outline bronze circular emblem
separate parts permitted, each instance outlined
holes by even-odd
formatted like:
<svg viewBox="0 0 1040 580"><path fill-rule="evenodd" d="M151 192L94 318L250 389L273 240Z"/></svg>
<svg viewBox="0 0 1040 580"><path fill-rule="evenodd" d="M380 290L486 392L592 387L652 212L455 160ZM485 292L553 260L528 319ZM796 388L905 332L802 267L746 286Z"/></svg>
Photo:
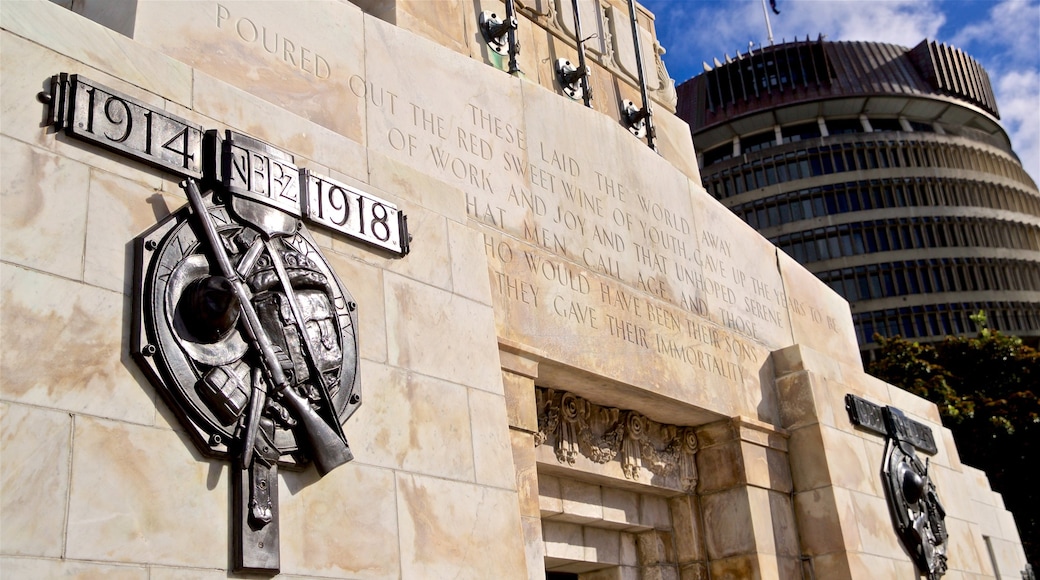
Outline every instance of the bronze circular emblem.
<svg viewBox="0 0 1040 580"><path fill-rule="evenodd" d="M248 455L268 456L284 467L314 461L322 474L349 458L350 453L340 427L361 404L358 381L357 315L355 302L301 223L290 232L264 230L264 212L276 213L279 223L293 218L273 207L251 207L247 218L208 195L205 200L207 217L220 247L209 242L199 218L186 205L137 239L134 337L131 348L136 360L177 415L203 454L220 457ZM230 272L221 271L221 258L234 269Z"/></svg>

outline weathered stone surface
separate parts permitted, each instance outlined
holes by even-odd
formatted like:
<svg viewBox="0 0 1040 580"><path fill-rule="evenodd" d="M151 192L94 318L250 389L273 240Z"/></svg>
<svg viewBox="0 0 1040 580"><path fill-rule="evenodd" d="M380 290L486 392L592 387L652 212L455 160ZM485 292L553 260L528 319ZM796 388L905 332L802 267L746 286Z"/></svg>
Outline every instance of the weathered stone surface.
<svg viewBox="0 0 1040 580"><path fill-rule="evenodd" d="M191 68L168 57L150 50L143 50L141 46L120 34L88 21L77 15L50 2L5 2L1 12L3 28L61 54L69 56L90 67L108 72L130 84L185 105L190 104ZM47 76L61 72L77 72L68 71L44 70L35 72L41 75L41 81Z"/></svg>
<svg viewBox="0 0 1040 580"><path fill-rule="evenodd" d="M469 388L468 392L471 435L473 444L475 479L476 483L512 490L516 489L515 469L511 453L512 445L507 422L505 396ZM531 448L533 458L533 440Z"/></svg>
<svg viewBox="0 0 1040 580"><path fill-rule="evenodd" d="M82 279L87 200L90 183L88 167L66 161L47 151L34 148L5 137L0 140L0 155L4 160L4 170L0 182L2 189L0 221L4 234L0 243L0 254L6 262L19 264L74 280Z"/></svg>
<svg viewBox="0 0 1040 580"><path fill-rule="evenodd" d="M790 308L794 342L804 344L824 354L862 370L862 366L848 303L807 270L781 251L776 251L777 261L783 280L783 289Z"/></svg>
<svg viewBox="0 0 1040 580"><path fill-rule="evenodd" d="M521 429L533 433L538 432L537 415L535 401L535 387L532 379L504 370L502 374L503 386L505 392L508 418L510 427ZM503 357L509 353L502 353Z"/></svg>
<svg viewBox="0 0 1040 580"><path fill-rule="evenodd" d="M516 493L489 487L459 484L440 479L400 473L397 478L398 511L402 565L401 577L430 578L452 577L480 579L487 578L527 578L523 542L519 533L520 521L516 506ZM471 549L480 545L479 555Z"/></svg>
<svg viewBox="0 0 1040 580"><path fill-rule="evenodd" d="M69 415L18 404L0 403L0 455L4 464L0 476L0 510L3 514L3 525L0 529L0 543L5 554L39 556L56 558L61 556L64 548L63 537L69 485L69 467L72 421ZM20 561L3 562L11 578L26 577L14 572ZM33 437L25 437L25 433L33 433ZM33 566L45 566L41 562Z"/></svg>
<svg viewBox="0 0 1040 580"><path fill-rule="evenodd" d="M284 484L280 486L280 501L282 571L289 574L359 578L381 578L394 577L400 575L400 554L394 474L391 470L372 467L353 462L332 471L317 482L312 472L283 473Z"/></svg>
<svg viewBox="0 0 1040 580"><path fill-rule="evenodd" d="M533 434L521 431L510 429L509 434L512 450L512 454L521 516L527 518L540 518L539 499L539 479L534 452Z"/></svg>
<svg viewBox="0 0 1040 580"><path fill-rule="evenodd" d="M366 95L364 84L363 34L342 31L361 31L363 14L357 7L345 2L311 2L303 4L270 2L251 4L228 2L195 1L190 3L138 2L134 30L134 40L171 57L360 143L365 143L364 124L358 121L364 118ZM337 22L337 27L325 26L329 22Z"/></svg>
<svg viewBox="0 0 1040 580"><path fill-rule="evenodd" d="M474 481L474 462L472 445L451 445L452 442L469 442L472 438L467 389L459 385L378 364L362 361L360 375L370 388L363 391L363 413L359 412L344 425L344 432L350 442L357 462L469 482Z"/></svg>
<svg viewBox="0 0 1040 580"><path fill-rule="evenodd" d="M501 374L497 360L497 351L491 309L485 305L388 273L384 277L387 316L388 362L393 365L502 395Z"/></svg>
<svg viewBox="0 0 1040 580"><path fill-rule="evenodd" d="M755 538L756 532L747 488L736 488L702 496L701 503L704 520L707 553L710 560L720 560L731 556L752 553L756 547Z"/></svg>
<svg viewBox="0 0 1040 580"><path fill-rule="evenodd" d="M200 461L187 437L172 431L80 416L76 420L73 437L72 485L70 489L66 557L106 562L147 563L206 568L222 568L227 563L228 499L226 469L219 464ZM207 525L190 525L204 520Z"/></svg>
<svg viewBox="0 0 1040 580"><path fill-rule="evenodd" d="M156 421L156 394L135 368L130 359L124 336L124 297L121 292L112 292L4 264L0 269L3 309L0 313L0 327L5 328L0 338L0 372L4 379L0 386L0 394L6 400L150 425Z"/></svg>
<svg viewBox="0 0 1040 580"><path fill-rule="evenodd" d="M21 558L0 557L0 574L7 578L64 578L72 580L89 580L95 578L103 578L117 580L147 580L154 578L165 580L174 580L171 576L155 574L155 570L140 566L123 566L61 560L52 560ZM191 578L207 578L204 571L196 570L199 574Z"/></svg>

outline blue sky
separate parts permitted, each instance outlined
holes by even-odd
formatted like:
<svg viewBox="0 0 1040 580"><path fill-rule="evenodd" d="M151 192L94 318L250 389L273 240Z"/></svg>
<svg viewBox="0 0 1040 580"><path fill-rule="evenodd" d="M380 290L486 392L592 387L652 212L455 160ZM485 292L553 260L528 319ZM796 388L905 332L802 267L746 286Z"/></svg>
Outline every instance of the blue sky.
<svg viewBox="0 0 1040 580"><path fill-rule="evenodd" d="M780 15L769 13L775 43L808 36L814 40L821 32L829 40L878 41L913 47L926 38L955 46L967 52L987 70L996 95L1002 124L1011 138L1013 147L1035 182L1040 183L1040 0L776 0ZM656 15L656 29L660 42L667 51L663 58L671 77L679 83L702 72L702 62L746 51L750 42L768 44L761 0L638 0Z"/></svg>

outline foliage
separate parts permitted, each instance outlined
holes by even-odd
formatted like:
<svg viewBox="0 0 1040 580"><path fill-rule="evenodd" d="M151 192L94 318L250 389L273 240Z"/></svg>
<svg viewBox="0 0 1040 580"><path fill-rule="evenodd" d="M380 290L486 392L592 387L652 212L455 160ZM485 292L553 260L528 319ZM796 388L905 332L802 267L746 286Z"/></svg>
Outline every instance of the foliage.
<svg viewBox="0 0 1040 580"><path fill-rule="evenodd" d="M963 463L985 470L994 490L1002 494L1006 506L1015 516L1028 559L1035 569L1040 569L1040 488L1031 477L1032 467L1040 462L1040 352L1022 343L1021 339L987 328L983 313L971 317L978 329L975 336L948 336L941 343L923 345L899 337L885 338L875 334L875 341L880 345L879 356L867 368L872 375L932 401L938 406L945 426L951 429Z"/></svg>

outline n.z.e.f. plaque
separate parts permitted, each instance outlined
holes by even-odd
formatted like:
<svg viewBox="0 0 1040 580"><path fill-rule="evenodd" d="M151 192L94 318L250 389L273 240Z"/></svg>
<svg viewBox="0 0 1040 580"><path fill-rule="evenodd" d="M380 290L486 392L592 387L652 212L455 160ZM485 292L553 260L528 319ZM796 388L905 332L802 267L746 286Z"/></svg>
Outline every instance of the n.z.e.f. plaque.
<svg viewBox="0 0 1040 580"><path fill-rule="evenodd" d="M353 458L341 426L362 404L358 380L357 305L304 226L305 219L402 257L410 252L406 217L396 206L370 194L296 167L293 155L243 133L204 129L76 74L61 73L52 77L50 91L39 96L48 106L48 124L75 138L186 178L181 184L190 202L135 239L134 299L131 353L203 454L232 461L233 563L236 570L275 573L279 570L278 467L301 468L313 462L320 476Z"/></svg>
<svg viewBox="0 0 1040 580"><path fill-rule="evenodd" d="M132 349L136 360L175 411L203 453L232 460L236 570L278 571L277 468L301 466L312 461L321 475L353 458L340 426L359 406L356 305L298 218L269 205L222 190L202 194L193 180L183 183L190 202L137 239L135 326Z"/></svg>

